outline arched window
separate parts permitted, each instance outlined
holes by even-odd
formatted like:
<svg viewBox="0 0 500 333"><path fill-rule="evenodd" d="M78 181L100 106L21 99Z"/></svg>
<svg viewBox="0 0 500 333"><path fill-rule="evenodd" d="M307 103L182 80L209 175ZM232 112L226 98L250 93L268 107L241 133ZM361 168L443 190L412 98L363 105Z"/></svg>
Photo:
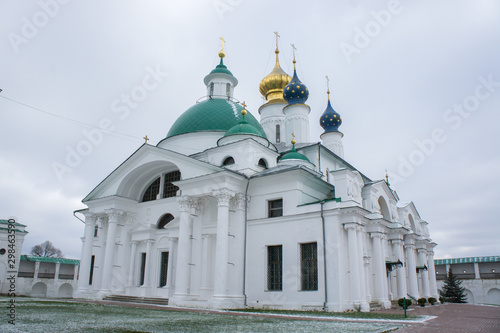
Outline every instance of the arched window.
<svg viewBox="0 0 500 333"><path fill-rule="evenodd" d="M229 83L227 83L226 86L226 96L229 97L230 97L230 91L231 87Z"/></svg>
<svg viewBox="0 0 500 333"><path fill-rule="evenodd" d="M383 218L389 221L391 220L391 216L386 202L384 198L382 197L383 196L379 197L378 201L380 208L380 212L383 216Z"/></svg>
<svg viewBox="0 0 500 333"><path fill-rule="evenodd" d="M168 213L166 214L164 214L159 220L157 224L157 229L165 229L166 225L174 219L174 217L172 214Z"/></svg>
<svg viewBox="0 0 500 333"><path fill-rule="evenodd" d="M212 97L214 93L214 84L213 82L211 83L210 84L209 96Z"/></svg>
<svg viewBox="0 0 500 333"><path fill-rule="evenodd" d="M276 125L276 143L280 143L280 125Z"/></svg>
<svg viewBox="0 0 500 333"><path fill-rule="evenodd" d="M230 156L231 157L228 157L224 160L222 164L223 166L230 165L235 163L234 158Z"/></svg>
<svg viewBox="0 0 500 333"><path fill-rule="evenodd" d="M260 160L259 158L258 165L260 166L267 169L267 163L262 157Z"/></svg>
<svg viewBox="0 0 500 333"><path fill-rule="evenodd" d="M143 196L142 201L143 202L151 201L156 199L159 192L160 186L160 177L159 177L153 181L146 190Z"/></svg>
<svg viewBox="0 0 500 333"><path fill-rule="evenodd" d="M166 174L164 175L164 179L163 198L175 197L179 188L179 187L172 184L172 182L180 180L180 175L181 177L180 171L177 170Z"/></svg>

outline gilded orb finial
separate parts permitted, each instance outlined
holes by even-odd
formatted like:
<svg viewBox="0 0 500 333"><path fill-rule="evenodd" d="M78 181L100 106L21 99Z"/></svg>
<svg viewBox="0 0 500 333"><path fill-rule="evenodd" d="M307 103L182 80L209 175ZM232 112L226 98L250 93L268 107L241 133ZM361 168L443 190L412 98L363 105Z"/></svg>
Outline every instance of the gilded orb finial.
<svg viewBox="0 0 500 333"><path fill-rule="evenodd" d="M291 141L292 145L295 145L296 143L294 132L292 132L291 136L292 134L292 140Z"/></svg>
<svg viewBox="0 0 500 333"><path fill-rule="evenodd" d="M328 100L330 99L330 95L329 84L329 80L328 76L324 76L326 77L327 86L327 90Z"/></svg>
<svg viewBox="0 0 500 333"><path fill-rule="evenodd" d="M220 58L224 58L225 57L224 44L225 40L224 37L220 37L221 43L221 49L218 54Z"/></svg>
<svg viewBox="0 0 500 333"><path fill-rule="evenodd" d="M289 44L292 46L293 58L294 69L295 71L295 66L296 62L295 55L296 48L294 44Z"/></svg>
<svg viewBox="0 0 500 333"><path fill-rule="evenodd" d="M246 116L247 113L245 101L244 101L240 104L244 107L243 108L241 112L242 116Z"/></svg>

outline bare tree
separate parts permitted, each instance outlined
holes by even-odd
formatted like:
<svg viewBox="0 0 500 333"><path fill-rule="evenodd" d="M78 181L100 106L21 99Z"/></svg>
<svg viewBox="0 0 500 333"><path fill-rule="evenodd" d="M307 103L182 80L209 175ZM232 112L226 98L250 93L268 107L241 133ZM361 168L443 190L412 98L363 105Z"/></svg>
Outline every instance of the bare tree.
<svg viewBox="0 0 500 333"><path fill-rule="evenodd" d="M47 240L41 244L33 246L31 250L30 254L43 257L55 257L60 258L64 257L64 256L61 250L55 247L54 246L51 242Z"/></svg>

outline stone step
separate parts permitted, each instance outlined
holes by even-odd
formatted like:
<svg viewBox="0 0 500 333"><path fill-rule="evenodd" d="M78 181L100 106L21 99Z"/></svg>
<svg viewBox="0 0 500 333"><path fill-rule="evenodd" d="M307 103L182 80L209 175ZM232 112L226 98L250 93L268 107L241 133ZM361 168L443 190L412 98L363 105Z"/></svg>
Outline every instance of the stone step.
<svg viewBox="0 0 500 333"><path fill-rule="evenodd" d="M383 304L382 304L377 301L371 301L369 304L370 307L370 311L375 311L382 310L384 309Z"/></svg>
<svg viewBox="0 0 500 333"><path fill-rule="evenodd" d="M141 297L136 296L116 295L109 295L105 297L104 296L103 300L114 301L125 302L138 303L149 304L164 305L168 305L168 300L167 298L163 298Z"/></svg>

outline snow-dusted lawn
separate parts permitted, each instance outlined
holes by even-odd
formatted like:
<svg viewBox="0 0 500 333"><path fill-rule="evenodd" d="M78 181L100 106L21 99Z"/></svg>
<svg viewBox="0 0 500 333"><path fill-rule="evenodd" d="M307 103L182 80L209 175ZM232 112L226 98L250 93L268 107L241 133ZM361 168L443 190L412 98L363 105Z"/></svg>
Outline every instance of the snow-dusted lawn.
<svg viewBox="0 0 500 333"><path fill-rule="evenodd" d="M258 317L245 317L239 316L147 309L95 304L61 302L22 298L16 298L16 325L10 325L7 321L7 298L1 298L2 308L4 312L0 325L0 332L42 332L46 333L57 332L328 332L381 332L403 326L401 324L383 323L360 323L309 321L281 319Z"/></svg>

